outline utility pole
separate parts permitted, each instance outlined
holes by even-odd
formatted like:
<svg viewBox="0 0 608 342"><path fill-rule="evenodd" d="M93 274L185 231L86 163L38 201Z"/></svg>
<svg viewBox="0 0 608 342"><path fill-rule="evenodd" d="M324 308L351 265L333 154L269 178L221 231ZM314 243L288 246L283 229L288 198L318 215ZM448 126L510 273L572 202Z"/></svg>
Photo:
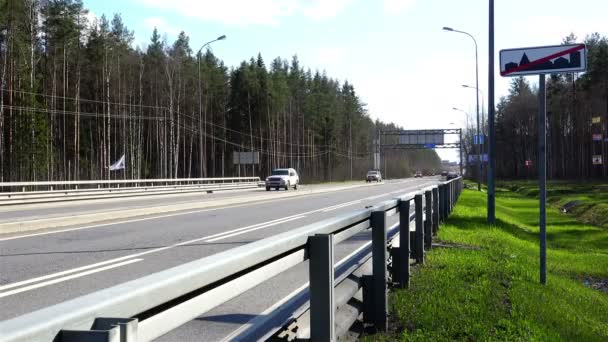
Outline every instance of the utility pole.
<svg viewBox="0 0 608 342"><path fill-rule="evenodd" d="M546 96L545 75L541 74L539 77L539 120L538 125L539 143L538 141L539 155L538 165L539 167L540 213L540 217L539 221L540 225L540 281L544 286L546 283L546 160Z"/></svg>
<svg viewBox="0 0 608 342"><path fill-rule="evenodd" d="M459 129L459 146L460 164L460 175L463 176L463 161L462 144L463 144L462 139L462 129Z"/></svg>
<svg viewBox="0 0 608 342"><path fill-rule="evenodd" d="M352 113L349 113L349 148L350 168L350 179L352 182L353 178L353 157L352 138Z"/></svg>
<svg viewBox="0 0 608 342"><path fill-rule="evenodd" d="M487 211L487 218L488 224L495 225L495 186L494 182L496 162L495 129L495 107L494 98L495 94L494 83L494 0L489 0L489 53L488 76L488 119L489 141L489 151L488 178Z"/></svg>

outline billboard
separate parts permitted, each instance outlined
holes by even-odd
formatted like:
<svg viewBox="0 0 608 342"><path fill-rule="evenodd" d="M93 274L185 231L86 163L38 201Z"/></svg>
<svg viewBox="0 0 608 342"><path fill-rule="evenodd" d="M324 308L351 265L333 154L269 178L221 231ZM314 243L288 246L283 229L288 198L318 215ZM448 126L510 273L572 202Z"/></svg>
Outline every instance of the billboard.
<svg viewBox="0 0 608 342"><path fill-rule="evenodd" d="M259 152L233 152L233 165L254 164L259 164Z"/></svg>
<svg viewBox="0 0 608 342"><path fill-rule="evenodd" d="M602 134L592 134L592 140L595 141L600 141L601 143L602 139Z"/></svg>
<svg viewBox="0 0 608 342"><path fill-rule="evenodd" d="M432 132L426 133L423 131L403 131L399 136L399 144L410 145L423 145L434 146L426 148L432 148L436 145L444 145L444 136L443 132Z"/></svg>
<svg viewBox="0 0 608 342"><path fill-rule="evenodd" d="M593 117L592 120L592 124L597 124L601 123L601 117L597 116L599 117Z"/></svg>

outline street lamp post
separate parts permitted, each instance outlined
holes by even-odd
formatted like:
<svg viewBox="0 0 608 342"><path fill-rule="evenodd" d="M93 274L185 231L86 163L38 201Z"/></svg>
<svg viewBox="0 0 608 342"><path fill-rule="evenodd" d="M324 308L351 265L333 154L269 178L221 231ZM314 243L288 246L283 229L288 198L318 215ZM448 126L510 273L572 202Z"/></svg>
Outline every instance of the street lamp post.
<svg viewBox="0 0 608 342"><path fill-rule="evenodd" d="M448 27L443 27L443 30L453 32L464 34L470 37L473 41L475 45L475 56L476 66L475 70L476 76L476 89L479 89L478 68L478 49L476 39L470 34L466 32L458 30ZM479 95L477 91L476 101L477 103L477 126L476 133L479 141L479 127L480 129L479 120ZM481 163L478 163L478 191L481 191ZM477 151L478 157L480 160L480 146L478 143L476 149Z"/></svg>
<svg viewBox="0 0 608 342"><path fill-rule="evenodd" d="M481 90L476 87L464 84L463 83L462 87L476 90L477 92L481 94L481 103L482 101L481 108L481 120L480 127L479 129L480 133L484 138L483 145L482 143L480 149L482 154L486 153L485 152L485 119L483 109L485 105L484 103L484 99L485 95L484 94ZM483 183L483 163L481 163L481 179Z"/></svg>
<svg viewBox="0 0 608 342"><path fill-rule="evenodd" d="M206 137L203 142L203 129L206 134L206 114L204 119L202 119L203 114L202 111L202 97L201 74L201 51L207 46L214 42L226 39L226 35L221 35L215 39L205 43L201 47L197 52L198 66L198 81L199 103L199 148L201 149L200 154L200 177L203 178L206 176L206 154L205 156L206 148Z"/></svg>

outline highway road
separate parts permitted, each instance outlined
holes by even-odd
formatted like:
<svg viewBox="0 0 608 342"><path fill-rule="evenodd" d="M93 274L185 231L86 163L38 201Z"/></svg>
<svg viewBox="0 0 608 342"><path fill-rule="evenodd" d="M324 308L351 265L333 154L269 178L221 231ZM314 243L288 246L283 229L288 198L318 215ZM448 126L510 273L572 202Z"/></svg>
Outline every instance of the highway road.
<svg viewBox="0 0 608 342"><path fill-rule="evenodd" d="M437 183L437 177L386 182L382 184L325 192L315 192L308 189L286 192L247 191L204 195L191 195L171 196L170 203L198 200L221 202L225 200L238 198L240 202L189 211L151 214L147 216L86 225L77 225L54 230L30 232L19 235L0 235L0 308L0 320L10 318L197 259L344 213L365 207ZM303 286L307 280L307 264L304 263L245 293L199 318L162 337L161 341L215 341L227 338L238 328L279 301L288 294ZM11 211L13 220L18 218L19 209L24 218L63 215L76 212L98 212L114 210L128 206L156 206L166 203L167 199L140 199L134 200L118 200L114 202L76 203L43 207L39 213L35 207L25 207ZM366 232L336 246L335 257L338 262L365 242Z"/></svg>

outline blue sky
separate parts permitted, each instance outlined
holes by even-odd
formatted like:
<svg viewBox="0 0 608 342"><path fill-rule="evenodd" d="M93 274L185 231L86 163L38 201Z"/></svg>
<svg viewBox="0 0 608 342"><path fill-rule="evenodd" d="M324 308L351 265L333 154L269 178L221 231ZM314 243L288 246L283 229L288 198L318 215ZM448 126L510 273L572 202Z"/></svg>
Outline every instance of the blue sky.
<svg viewBox="0 0 608 342"><path fill-rule="evenodd" d="M260 52L267 63L278 56L289 59L296 53L302 64L312 69L325 70L330 76L351 82L373 118L394 122L408 129L431 128L445 128L464 125L464 115L451 109L457 107L471 113L475 112L475 91L460 86L475 83L475 52L472 40L465 35L441 31L444 25L470 33L477 38L479 49L480 90L486 95L488 62L487 25L487 0L201 0L84 0L84 4L95 16L121 14L128 27L135 32L137 46L145 46L155 25L171 44L181 29L189 36L192 49L197 50L203 43L225 33L228 39L212 45L213 52L232 67ZM496 0L496 59L499 49L558 44L572 31L582 40L586 34L597 32L608 36L608 0ZM497 75L496 100L507 92L509 80ZM456 151L440 151L443 158L456 159Z"/></svg>

